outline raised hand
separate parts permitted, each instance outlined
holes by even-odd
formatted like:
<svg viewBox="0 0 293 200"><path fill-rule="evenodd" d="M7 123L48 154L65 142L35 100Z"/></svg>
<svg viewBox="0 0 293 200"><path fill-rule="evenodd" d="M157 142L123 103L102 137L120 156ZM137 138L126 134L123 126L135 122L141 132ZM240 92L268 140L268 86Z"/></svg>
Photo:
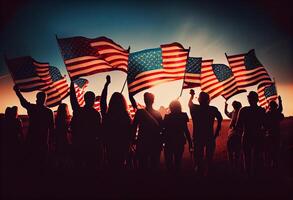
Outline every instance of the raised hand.
<svg viewBox="0 0 293 200"><path fill-rule="evenodd" d="M193 96L195 95L195 93L193 89L190 89L190 90L189 94Z"/></svg>
<svg viewBox="0 0 293 200"><path fill-rule="evenodd" d="M106 78L106 84L110 84L111 83L111 79L110 75L107 75Z"/></svg>

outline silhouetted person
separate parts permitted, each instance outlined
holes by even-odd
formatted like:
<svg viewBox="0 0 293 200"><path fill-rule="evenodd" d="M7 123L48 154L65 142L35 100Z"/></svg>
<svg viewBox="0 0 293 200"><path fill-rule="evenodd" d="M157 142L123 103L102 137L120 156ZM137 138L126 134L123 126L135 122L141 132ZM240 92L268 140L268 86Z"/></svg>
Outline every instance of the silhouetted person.
<svg viewBox="0 0 293 200"><path fill-rule="evenodd" d="M57 113L55 120L55 129L54 133L55 147L55 151L57 159L57 164L63 166L67 163L68 163L70 154L70 140L69 142L70 134L70 117L68 107L68 105L64 103L61 103L58 108Z"/></svg>
<svg viewBox="0 0 293 200"><path fill-rule="evenodd" d="M3 132L2 143L3 158L2 162L7 165L6 166L8 170L12 171L16 169L17 166L18 168L20 163L19 163L22 151L21 150L21 145L22 127L22 123L20 119L18 117L17 111L17 107L15 106L11 108L7 107L5 111L5 117L1 128L3 128Z"/></svg>
<svg viewBox="0 0 293 200"><path fill-rule="evenodd" d="M36 167L44 167L45 162L48 151L48 144L49 136L51 135L54 128L54 118L53 113L50 109L45 106L46 100L46 94L43 92L38 92L36 96L36 104L29 103L23 96L17 86L14 86L14 89L19 99L21 104L27 111L29 118L29 124L28 131L26 139L26 145L28 150L28 154L31 159L32 163Z"/></svg>
<svg viewBox="0 0 293 200"><path fill-rule="evenodd" d="M184 146L187 140L189 145L189 149L192 149L192 142L188 128L187 123L190 121L186 113L182 112L181 103L177 100L171 102L169 106L170 114L166 114L163 122L164 130L163 135L165 146L164 150L167 169L173 171L171 170L179 171L181 168L182 158L184 150Z"/></svg>
<svg viewBox="0 0 293 200"><path fill-rule="evenodd" d="M282 113L283 108L282 104L282 100L280 96L278 97L279 103L279 107L276 101L270 101L269 104L269 110L266 114L266 125L267 133L268 147L267 145L268 161L270 166L277 167L278 165L280 150L280 137L281 139L280 132L280 124L283 119L284 119L284 115Z"/></svg>
<svg viewBox="0 0 293 200"><path fill-rule="evenodd" d="M158 169L160 160L160 154L162 146L162 137L161 133L162 129L162 118L159 112L153 109L154 95L151 93L146 92L144 95L144 100L146 107L145 109L138 109L135 115L133 122L133 138L137 138L137 153L139 165L139 169L145 169L150 168L154 170ZM136 135L137 132L137 137Z"/></svg>
<svg viewBox="0 0 293 200"><path fill-rule="evenodd" d="M204 155L204 149L206 150L207 170L209 169L212 160L216 145L215 140L219 135L221 127L222 118L221 114L215 106L209 106L210 99L208 94L204 92L200 92L198 100L200 105L192 103L194 96L194 90L190 90L191 96L189 102L190 113L192 118L193 124L193 135L195 151L195 163L199 173L202 174L204 171L204 165L203 161ZM217 118L217 126L214 132L214 122Z"/></svg>
<svg viewBox="0 0 293 200"><path fill-rule="evenodd" d="M99 112L94 109L95 95L93 92L89 91L85 93L84 97L85 105L84 107L80 107L77 99L74 87L74 83L71 81L70 92L70 98L71 104L73 111L73 117L71 123L73 144L74 146L75 161L78 167L85 167L91 169L95 169L98 165L99 153L100 147L101 125L101 117Z"/></svg>
<svg viewBox="0 0 293 200"><path fill-rule="evenodd" d="M128 107L126 101L124 97L121 93L117 92L113 93L109 102L109 106L107 106L107 94L108 86L111 82L110 76L107 76L107 80L103 89L101 97L101 111L103 119L103 127L104 141L106 145L107 155L110 167L116 169L122 169L126 160L128 151L130 146L131 136L131 119L128 112Z"/></svg>
<svg viewBox="0 0 293 200"><path fill-rule="evenodd" d="M232 113L227 110L228 105L225 101L225 109L224 111L227 117L231 119L231 121L229 127L228 136L227 147L228 153L228 157L232 167L237 167L238 165L239 160L241 151L241 137L242 139L241 131L235 128L238 115L239 112L242 106L241 103L237 101L233 101L232 103L233 109Z"/></svg>
<svg viewBox="0 0 293 200"><path fill-rule="evenodd" d="M257 105L258 101L258 94L252 90L248 95L249 106L246 106L240 109L238 117L236 124L236 128L238 128L243 132L242 144L244 156L244 164L245 170L249 175L252 172L256 172L259 168L262 162L262 156L261 158L263 140L264 140L263 128L265 119L265 110L261 107Z"/></svg>

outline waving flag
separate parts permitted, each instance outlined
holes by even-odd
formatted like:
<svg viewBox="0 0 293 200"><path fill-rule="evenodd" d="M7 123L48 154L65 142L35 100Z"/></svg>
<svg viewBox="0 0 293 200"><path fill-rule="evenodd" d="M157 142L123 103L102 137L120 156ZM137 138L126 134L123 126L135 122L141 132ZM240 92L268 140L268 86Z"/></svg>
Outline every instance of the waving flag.
<svg viewBox="0 0 293 200"><path fill-rule="evenodd" d="M30 91L41 90L47 94L46 106L52 107L58 105L62 100L68 96L69 92L69 87L66 81L65 77L62 76L59 70L55 67L49 66L49 63L43 63L35 61L32 57L27 56L25 57L21 57L13 59L7 60L7 64L10 70L12 76L16 84L22 92L32 92Z"/></svg>
<svg viewBox="0 0 293 200"><path fill-rule="evenodd" d="M253 49L248 52L249 53L236 55L226 56L233 73L235 77L235 79L240 88L243 88L255 85L261 83L270 83L271 81L270 77L264 67L257 58Z"/></svg>
<svg viewBox="0 0 293 200"><path fill-rule="evenodd" d="M242 92L245 92L245 90L240 90L237 85L235 79L231 70L229 67L223 64L212 64L208 65L202 66L201 73L201 90L209 94L211 99L212 99L218 96L222 95L226 100L233 96ZM210 60L210 63L212 63L212 60Z"/></svg>
<svg viewBox="0 0 293 200"><path fill-rule="evenodd" d="M275 83L271 82L270 84L268 83L262 83L258 85L257 92L259 96L259 105L263 107L267 107L269 102L278 98L277 91L275 85Z"/></svg>
<svg viewBox="0 0 293 200"><path fill-rule="evenodd" d="M161 45L160 48L149 49L129 54L128 72L127 81L130 94L134 95L144 90L165 82L173 81L183 79L185 71L188 55L188 50L184 49L182 45L178 43L170 43L172 44Z"/></svg>
<svg viewBox="0 0 293 200"><path fill-rule="evenodd" d="M40 66L49 66L48 63L42 63L35 61L32 57L28 56L24 56L26 57L20 57L12 59L6 59L6 62L12 77L15 83L22 92L29 92L41 89L42 88L46 87L47 83L42 78L38 76L36 69Z"/></svg>
<svg viewBox="0 0 293 200"><path fill-rule="evenodd" d="M58 43L68 72L70 76L73 80L79 77L91 75L98 73L116 70L127 72L128 56L128 51L122 48L122 47L106 37L102 37L91 39L79 36L79 37L62 38L62 39L57 38Z"/></svg>
<svg viewBox="0 0 293 200"><path fill-rule="evenodd" d="M87 79L80 78L75 80L74 81L74 86L77 99L78 102L81 107L83 107L85 105L84 96L87 87L89 83ZM98 111L100 111L100 96L97 96L94 104L94 108Z"/></svg>
<svg viewBox="0 0 293 200"><path fill-rule="evenodd" d="M187 64L186 69L184 80L183 89L193 88L196 87L200 87L201 81L201 67L204 66L204 67L212 64L212 60L202 60L202 58L190 57L189 56Z"/></svg>

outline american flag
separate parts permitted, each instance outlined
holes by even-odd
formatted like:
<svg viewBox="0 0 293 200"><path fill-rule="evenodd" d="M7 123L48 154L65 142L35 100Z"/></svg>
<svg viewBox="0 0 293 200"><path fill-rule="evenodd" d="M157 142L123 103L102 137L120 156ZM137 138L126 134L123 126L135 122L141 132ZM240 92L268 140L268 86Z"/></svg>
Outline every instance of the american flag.
<svg viewBox="0 0 293 200"><path fill-rule="evenodd" d="M79 36L77 37L63 38L61 39L57 38L58 43L69 75L73 80L79 77L91 75L98 73L116 70L122 71L127 73L128 57L128 50L123 49L122 47L110 39L105 37L100 37L92 39L87 38Z"/></svg>
<svg viewBox="0 0 293 200"><path fill-rule="evenodd" d="M49 66L49 63L43 63L36 61L32 58L28 56L24 56L26 57L22 57L6 60L13 79L15 83L22 92L29 92L39 90L44 91L47 95L46 106L52 107L58 105L62 100L68 96L69 92L69 87L66 81L65 77L62 76L59 70L55 67Z"/></svg>
<svg viewBox="0 0 293 200"><path fill-rule="evenodd" d="M127 81L130 94L134 95L144 90L152 87L159 84L166 82L183 79L185 71L189 50L185 49L181 44L177 43L170 43L172 44L161 45L160 48L149 49L137 52L132 53L129 55L128 72Z"/></svg>
<svg viewBox="0 0 293 200"><path fill-rule="evenodd" d="M202 66L201 71L201 90L209 94L210 95L210 99L212 99L218 96L222 95L226 100L233 96L242 92L245 92L245 90L240 90L237 85L231 69L227 66L223 64L212 64L213 60L209 60L209 65Z"/></svg>
<svg viewBox="0 0 293 200"><path fill-rule="evenodd" d="M6 63L10 72L11 75L15 83L22 92L29 92L33 91L38 90L47 86L46 81L45 81L40 77L38 75L35 69L39 67L38 66L46 65L47 67L48 63L42 63L35 61L32 57L28 56L24 56L26 57L21 57L10 59L6 59Z"/></svg>
<svg viewBox="0 0 293 200"><path fill-rule="evenodd" d="M259 96L259 105L263 107L267 107L269 102L278 98L277 91L275 85L275 83L271 82L270 84L268 83L263 83L259 84L257 88L257 92Z"/></svg>
<svg viewBox="0 0 293 200"><path fill-rule="evenodd" d="M261 83L267 83L271 82L270 76L268 74L265 68L264 67L256 57L254 49L247 52L249 53L234 55L228 56L226 55L227 59L235 77L235 79L240 88L243 88L255 85Z"/></svg>
<svg viewBox="0 0 293 200"><path fill-rule="evenodd" d="M74 86L77 99L78 102L81 107L82 107L85 105L84 96L85 92L86 94L86 89L89 83L89 81L87 79L79 78L75 80L74 81ZM94 104L94 108L98 111L100 111L100 96L97 96Z"/></svg>
<svg viewBox="0 0 293 200"><path fill-rule="evenodd" d="M210 65L212 64L212 60L202 60L202 58L198 57L189 57L187 63L186 69L183 86L183 89L193 88L196 87L200 87L201 83L201 67L203 66Z"/></svg>

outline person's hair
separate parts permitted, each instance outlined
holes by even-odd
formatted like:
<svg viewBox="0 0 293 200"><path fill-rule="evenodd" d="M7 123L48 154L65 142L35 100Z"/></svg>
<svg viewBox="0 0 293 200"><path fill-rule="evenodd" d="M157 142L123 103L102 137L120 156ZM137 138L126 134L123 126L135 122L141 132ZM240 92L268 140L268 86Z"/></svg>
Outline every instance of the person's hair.
<svg viewBox="0 0 293 200"><path fill-rule="evenodd" d="M259 100L258 94L256 92L252 91L251 92L250 91L248 95L247 98L248 96L248 101L250 105L254 105L257 104L257 103Z"/></svg>
<svg viewBox="0 0 293 200"><path fill-rule="evenodd" d="M210 99L210 97L208 93L201 91L203 92L200 92L198 100L201 106L202 105L209 105Z"/></svg>
<svg viewBox="0 0 293 200"><path fill-rule="evenodd" d="M11 106L11 114L13 118L17 118L18 116L18 107L17 106L13 106L12 108Z"/></svg>
<svg viewBox="0 0 293 200"><path fill-rule="evenodd" d="M87 91L84 96L85 106L92 107L94 104L95 100L95 96L94 92L90 91Z"/></svg>
<svg viewBox="0 0 293 200"><path fill-rule="evenodd" d="M242 106L242 104L238 101L234 101L233 100L232 105L234 109L235 110L239 110Z"/></svg>
<svg viewBox="0 0 293 200"><path fill-rule="evenodd" d="M278 107L278 103L277 105L276 101L273 100L269 102L269 106L270 110L276 110Z"/></svg>
<svg viewBox="0 0 293 200"><path fill-rule="evenodd" d="M181 103L177 100L173 100L169 105L170 112L173 113L178 113L182 112L182 108Z"/></svg>
<svg viewBox="0 0 293 200"><path fill-rule="evenodd" d="M128 113L127 104L125 99L123 95L122 94L118 92L114 92L111 97L109 102L108 113L110 115L118 115Z"/></svg>
<svg viewBox="0 0 293 200"><path fill-rule="evenodd" d="M55 119L56 127L61 127L59 126L65 125L66 121L67 119L68 121L69 116L69 112L68 105L64 103L61 103L58 108L57 110L56 121Z"/></svg>
<svg viewBox="0 0 293 200"><path fill-rule="evenodd" d="M36 101L38 105L44 105L46 102L46 98L47 96L45 92L39 92L36 94L36 98L37 100Z"/></svg>
<svg viewBox="0 0 293 200"><path fill-rule="evenodd" d="M152 93L146 92L144 94L144 101L146 105L147 106L151 106L154 102L154 95Z"/></svg>

